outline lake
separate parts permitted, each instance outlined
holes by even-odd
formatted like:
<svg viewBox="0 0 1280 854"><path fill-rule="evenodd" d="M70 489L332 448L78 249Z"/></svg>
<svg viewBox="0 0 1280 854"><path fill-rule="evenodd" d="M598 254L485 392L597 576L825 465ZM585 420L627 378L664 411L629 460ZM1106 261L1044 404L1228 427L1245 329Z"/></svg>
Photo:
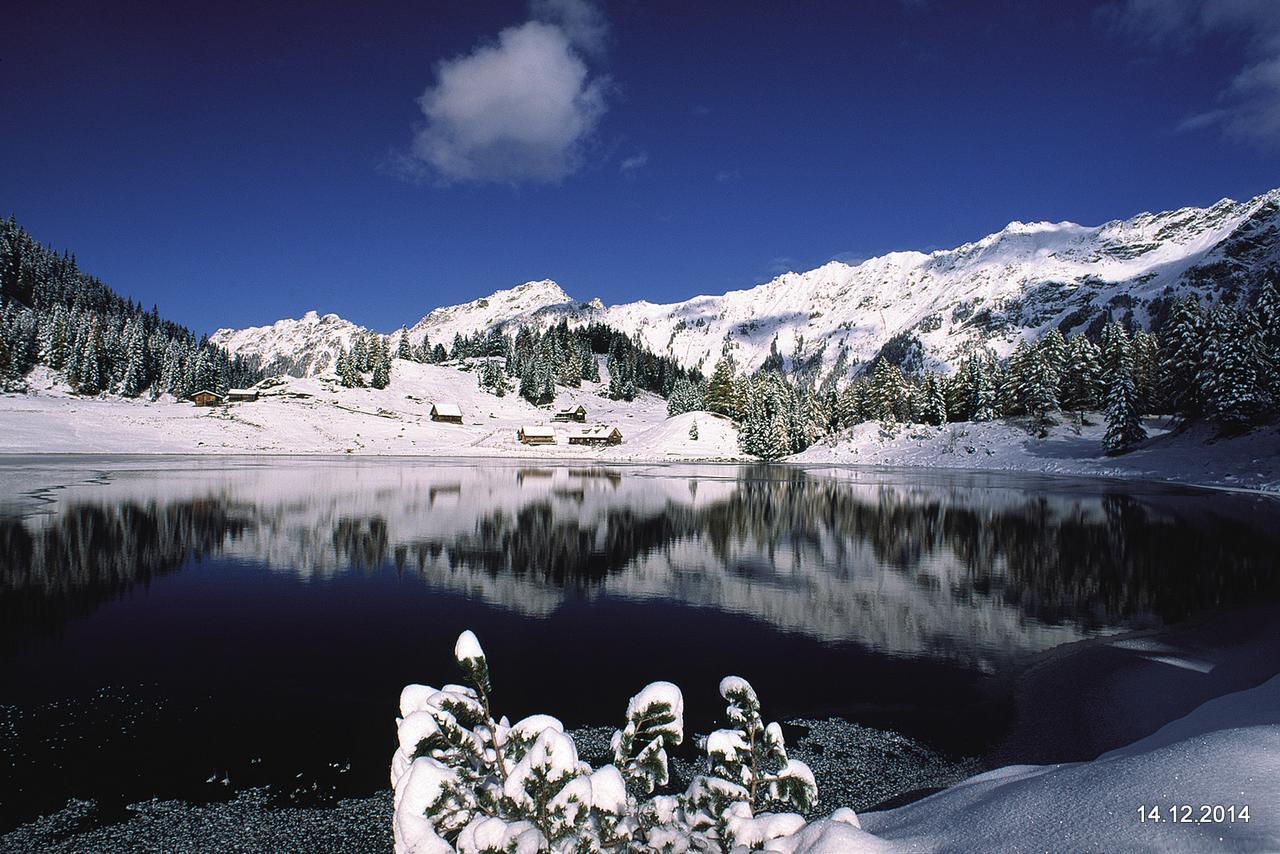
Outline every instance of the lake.
<svg viewBox="0 0 1280 854"><path fill-rule="evenodd" d="M771 719L834 716L901 733L954 757L980 754L1008 723L1010 680L1028 660L1061 644L1279 597L1280 514L1272 500L1182 487L985 473L713 465L600 466L414 459L146 458L12 457L0 464L0 829L59 808L70 797L98 798L108 808L151 797L209 800L268 783L283 801L309 803L386 788L399 690L406 683L458 681L451 650L460 630L474 629L488 653L499 711L513 718L546 711L572 726L619 723L628 698L650 680L668 679L682 686L691 730L706 732L723 708L715 686L728 673L752 680Z"/></svg>

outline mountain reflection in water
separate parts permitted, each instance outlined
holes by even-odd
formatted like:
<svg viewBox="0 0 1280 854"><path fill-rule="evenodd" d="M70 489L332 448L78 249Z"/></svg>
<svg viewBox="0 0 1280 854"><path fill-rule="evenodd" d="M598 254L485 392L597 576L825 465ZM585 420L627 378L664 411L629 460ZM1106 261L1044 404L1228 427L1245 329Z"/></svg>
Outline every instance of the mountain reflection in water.
<svg viewBox="0 0 1280 854"><path fill-rule="evenodd" d="M55 501L0 517L0 640L8 652L138 585L207 556L219 556L316 581L383 567L523 615L546 618L570 600L665 600L751 617L822 642L856 644L884 655L935 658L986 669L1005 659L1105 631L1172 621L1275 591L1279 547L1272 508L1257 498L1172 489L982 475L815 471L778 467L596 467L303 461L286 465L202 464L189 469L118 472L61 491Z"/></svg>

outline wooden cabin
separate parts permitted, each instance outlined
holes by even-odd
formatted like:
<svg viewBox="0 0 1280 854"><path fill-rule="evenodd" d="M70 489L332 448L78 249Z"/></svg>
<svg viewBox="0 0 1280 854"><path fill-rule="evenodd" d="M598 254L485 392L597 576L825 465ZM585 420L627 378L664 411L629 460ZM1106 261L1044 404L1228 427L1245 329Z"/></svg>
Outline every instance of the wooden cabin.
<svg viewBox="0 0 1280 854"><path fill-rule="evenodd" d="M580 404L571 408L558 411L552 416L552 421L559 422L586 422L587 411L583 405Z"/></svg>
<svg viewBox="0 0 1280 854"><path fill-rule="evenodd" d="M596 425L569 436L569 443L580 445L617 445L623 443L623 435L618 427L609 425Z"/></svg>
<svg viewBox="0 0 1280 854"><path fill-rule="evenodd" d="M223 396L211 390L203 389L192 394L189 399L197 406L215 406L224 402Z"/></svg>
<svg viewBox="0 0 1280 854"><path fill-rule="evenodd" d="M431 421L462 424L463 420L460 408L456 403L440 402L436 402L432 404L430 412Z"/></svg>
<svg viewBox="0 0 1280 854"><path fill-rule="evenodd" d="M553 429L549 426L537 425L525 425L520 428L516 435L519 441L527 445L535 445L556 444L557 440Z"/></svg>
<svg viewBox="0 0 1280 854"><path fill-rule="evenodd" d="M258 391L254 389L232 388L227 391L227 400L230 402L251 402L258 400Z"/></svg>

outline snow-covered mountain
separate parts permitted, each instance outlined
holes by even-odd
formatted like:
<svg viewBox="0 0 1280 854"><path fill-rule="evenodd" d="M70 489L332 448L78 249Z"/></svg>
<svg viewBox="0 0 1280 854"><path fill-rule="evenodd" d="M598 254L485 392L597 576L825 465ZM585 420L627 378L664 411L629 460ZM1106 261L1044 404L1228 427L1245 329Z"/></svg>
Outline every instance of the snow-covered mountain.
<svg viewBox="0 0 1280 854"><path fill-rule="evenodd" d="M895 252L852 265L835 261L803 273L788 273L754 287L665 305L642 301L605 307L599 300L576 301L550 280L531 282L465 304L432 310L409 329L415 345L425 335L447 345L455 334L527 324L547 326L566 318L571 324L599 321L639 336L651 350L709 372L728 337L742 366L757 367L775 347L782 356L822 372L847 373L873 357L891 340L935 365L952 366L964 353L986 345L1006 355L1021 337L1035 337L1053 325L1068 333L1128 312L1144 326L1167 309L1170 297L1191 289L1204 295L1235 291L1261 271L1280 267L1280 189L1244 202L1225 199L1207 208L1184 208L1086 227L1070 222L1012 222L999 232L956 248L929 253ZM236 353L261 356L265 365L280 357L321 370L341 328L356 328L330 314L318 320L310 313L301 320L241 331L219 330L213 340ZM322 352L315 339L322 339L330 349ZM336 331L319 333L322 324Z"/></svg>
<svg viewBox="0 0 1280 854"><path fill-rule="evenodd" d="M212 342L224 347L233 354L259 358L263 367L269 371L275 371L303 376L321 374L332 366L337 353L342 348L350 349L352 338L366 329L331 313L321 316L315 311L308 311L301 318L280 320L269 326L251 327L239 330L220 328L209 337Z"/></svg>

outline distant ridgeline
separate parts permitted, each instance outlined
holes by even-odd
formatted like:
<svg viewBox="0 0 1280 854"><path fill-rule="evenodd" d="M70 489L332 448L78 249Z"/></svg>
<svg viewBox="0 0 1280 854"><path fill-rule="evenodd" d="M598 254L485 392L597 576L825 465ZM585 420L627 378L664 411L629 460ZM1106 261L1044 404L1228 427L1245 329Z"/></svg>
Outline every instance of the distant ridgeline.
<svg viewBox="0 0 1280 854"><path fill-rule="evenodd" d="M223 392L230 387L252 384L262 377L255 360L234 357L180 325L160 318L156 307L148 311L79 269L73 256L39 245L12 217L0 221L0 390L23 390L27 373L40 364L62 373L69 385L81 394L94 395L108 391L131 397L169 393L181 398L201 389Z"/></svg>

